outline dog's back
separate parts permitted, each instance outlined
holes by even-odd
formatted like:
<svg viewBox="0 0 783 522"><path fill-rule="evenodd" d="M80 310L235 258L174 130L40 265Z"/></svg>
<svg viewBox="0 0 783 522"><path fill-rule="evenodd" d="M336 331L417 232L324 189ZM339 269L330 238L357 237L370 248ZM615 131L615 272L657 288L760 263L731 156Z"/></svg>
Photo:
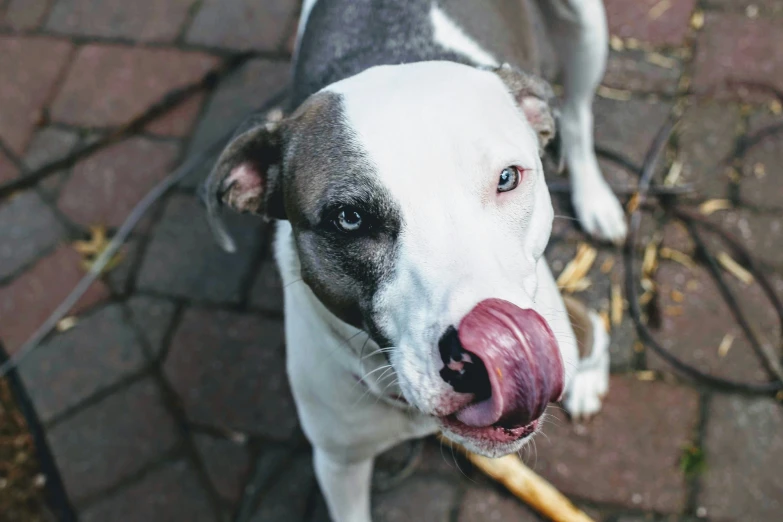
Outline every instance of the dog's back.
<svg viewBox="0 0 783 522"><path fill-rule="evenodd" d="M332 83L361 72L369 67L432 60L446 60L473 65L495 65L503 60L535 73L536 54L525 0L446 0L435 3L430 0L317 0L304 3L305 20L301 23L293 81L292 108L296 107L311 94Z"/></svg>

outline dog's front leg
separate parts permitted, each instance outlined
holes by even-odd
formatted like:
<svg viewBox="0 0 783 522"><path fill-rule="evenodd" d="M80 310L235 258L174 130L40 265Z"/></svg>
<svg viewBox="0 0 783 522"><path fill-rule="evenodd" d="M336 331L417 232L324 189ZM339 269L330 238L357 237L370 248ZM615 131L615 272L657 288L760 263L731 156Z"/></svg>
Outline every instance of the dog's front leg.
<svg viewBox="0 0 783 522"><path fill-rule="evenodd" d="M314 465L317 479L327 503L331 518L336 522L371 522L370 505L370 489L373 466L373 458L352 462L348 462L321 449L314 448Z"/></svg>
<svg viewBox="0 0 783 522"><path fill-rule="evenodd" d="M594 150L592 101L596 90L604 74L608 44L608 29L602 0L539 0L540 7L552 38L552 42L563 65L565 96L559 128L573 189L572 200L576 214L584 230L601 239L618 242L626 236L626 225L623 209L601 174Z"/></svg>

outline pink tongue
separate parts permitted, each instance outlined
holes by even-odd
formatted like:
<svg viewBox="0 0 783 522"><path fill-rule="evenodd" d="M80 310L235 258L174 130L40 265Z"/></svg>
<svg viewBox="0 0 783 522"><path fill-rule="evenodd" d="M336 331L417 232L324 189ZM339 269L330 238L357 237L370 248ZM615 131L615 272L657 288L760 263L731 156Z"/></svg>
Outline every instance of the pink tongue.
<svg viewBox="0 0 783 522"><path fill-rule="evenodd" d="M497 423L508 428L524 426L541 416L549 402L558 400L562 394L564 378L562 361L557 343L552 332L544 319L534 311L529 309L524 310L509 302L499 299L488 299L481 302L462 319L458 328L458 336L464 349L480 358L486 368L491 385L491 397L459 411L456 415L457 419L467 425L475 427L486 427Z"/></svg>

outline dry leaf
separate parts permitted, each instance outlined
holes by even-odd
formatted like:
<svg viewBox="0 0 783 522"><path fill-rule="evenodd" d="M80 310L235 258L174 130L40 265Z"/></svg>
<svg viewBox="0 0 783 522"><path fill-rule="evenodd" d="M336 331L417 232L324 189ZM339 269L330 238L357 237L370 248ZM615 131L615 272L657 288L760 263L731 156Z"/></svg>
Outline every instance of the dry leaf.
<svg viewBox="0 0 783 522"><path fill-rule="evenodd" d="M639 341L635 341L633 344L633 348L634 352L638 353L642 353L644 350L644 344Z"/></svg>
<svg viewBox="0 0 783 522"><path fill-rule="evenodd" d="M106 232L106 227L102 225L90 227L90 241L75 241L72 246L76 251L84 256L98 256L106 248L109 243Z"/></svg>
<svg viewBox="0 0 783 522"><path fill-rule="evenodd" d="M597 94L603 98L609 99L617 101L627 101L631 99L631 91L620 89L616 89L608 87L602 85L597 88Z"/></svg>
<svg viewBox="0 0 783 522"><path fill-rule="evenodd" d="M616 326L620 324L622 321L624 306L620 284L614 283L613 282L611 290L611 312L612 324Z"/></svg>
<svg viewBox="0 0 783 522"><path fill-rule="evenodd" d="M637 210L640 202L640 196L638 192L635 192L631 197L628 202L626 208L627 213L630 214Z"/></svg>
<svg viewBox="0 0 783 522"><path fill-rule="evenodd" d="M730 201L726 199L710 199L701 204L699 207L700 212L704 215L710 215L715 212L721 210L731 209L732 205Z"/></svg>
<svg viewBox="0 0 783 522"><path fill-rule="evenodd" d="M575 281L564 287L560 289L567 293L576 293L581 292L589 288L592 284L591 280L585 277Z"/></svg>
<svg viewBox="0 0 783 522"><path fill-rule="evenodd" d="M610 256L603 262L600 268L600 272L604 274L605 274L609 273L614 265L615 261L613 256Z"/></svg>
<svg viewBox="0 0 783 522"><path fill-rule="evenodd" d="M678 159L673 162L664 180L664 186L674 186L678 181L683 170L683 162Z"/></svg>
<svg viewBox="0 0 783 522"><path fill-rule="evenodd" d="M652 20L656 20L666 12L671 6L671 0L661 0L651 8L648 12L648 18Z"/></svg>
<svg viewBox="0 0 783 522"><path fill-rule="evenodd" d="M649 370L642 371L637 371L635 374L636 378L641 381L651 381L655 380L656 376L656 372Z"/></svg>
<svg viewBox="0 0 783 522"><path fill-rule="evenodd" d="M666 247L662 247L659 251L660 257L674 261L690 269L692 269L695 265L694 261L686 254L677 250Z"/></svg>
<svg viewBox="0 0 783 522"><path fill-rule="evenodd" d="M683 313L683 308L682 306L678 306L674 305L676 306L669 306L665 307L664 311L664 315L672 317L677 316L681 316Z"/></svg>
<svg viewBox="0 0 783 522"><path fill-rule="evenodd" d="M678 90L680 93L684 93L688 91L691 85L692 80L690 76L683 74L680 79L678 83Z"/></svg>
<svg viewBox="0 0 783 522"><path fill-rule="evenodd" d="M639 49L641 45L639 40L635 38L627 38L624 43L625 43L626 48L633 50L635 49Z"/></svg>
<svg viewBox="0 0 783 522"><path fill-rule="evenodd" d="M596 249L585 243L579 243L575 257L568 263L559 276L557 280L558 287L567 292L571 292L583 290L589 286L590 282L581 282L589 271L593 264L597 255Z"/></svg>
<svg viewBox="0 0 783 522"><path fill-rule="evenodd" d="M752 4L747 6L745 11L748 18L753 19L757 18L759 14L759 9L757 5Z"/></svg>
<svg viewBox="0 0 783 522"><path fill-rule="evenodd" d="M735 338L732 334L724 334L724 336L718 348L718 356L722 358L725 357L731 348Z"/></svg>
<svg viewBox="0 0 783 522"><path fill-rule="evenodd" d="M728 179L733 182L737 183L740 181L741 177L739 171L734 167L730 166L726 168L725 174Z"/></svg>
<svg viewBox="0 0 783 522"><path fill-rule="evenodd" d="M106 227L102 225L90 226L90 239L87 241L75 241L72 245L75 251L82 255L81 266L86 271L91 270L94 262L109 245L110 240L107 236ZM102 271L103 274L107 273L116 267L122 260L124 256L120 251L107 262Z"/></svg>
<svg viewBox="0 0 783 522"><path fill-rule="evenodd" d="M656 52L651 52L644 55L647 62L660 67L668 69L674 69L677 65L677 61L673 59Z"/></svg>
<svg viewBox="0 0 783 522"><path fill-rule="evenodd" d="M754 175L759 179L763 178L766 174L766 169L764 164L759 162L758 162L754 164L753 171Z"/></svg>
<svg viewBox="0 0 783 522"><path fill-rule="evenodd" d="M608 311L604 310L603 309L600 313L599 311L599 316L607 333L611 333L611 323Z"/></svg>
<svg viewBox="0 0 783 522"><path fill-rule="evenodd" d="M698 280L689 280L686 284L686 290L691 291L695 291L700 289L701 285Z"/></svg>
<svg viewBox="0 0 783 522"><path fill-rule="evenodd" d="M770 101L768 106L771 113L775 115L779 115L783 113L783 105L780 100L775 99L775 100Z"/></svg>
<svg viewBox="0 0 783 522"><path fill-rule="evenodd" d="M651 301L655 294L655 292L651 291L645 291L639 298L639 302L640 306L646 306Z"/></svg>
<svg viewBox="0 0 783 522"><path fill-rule="evenodd" d="M55 327L56 331L61 332L59 333L65 332L75 327L79 320L74 316L69 316L71 317L66 317L62 319L57 323Z"/></svg>
<svg viewBox="0 0 783 522"><path fill-rule="evenodd" d="M704 12L700 10L696 10L693 14L690 21L690 26L695 30L699 30L703 27L704 23Z"/></svg>
<svg viewBox="0 0 783 522"><path fill-rule="evenodd" d="M725 252L720 252L716 257L718 261L723 267L725 269L745 284L751 284L754 280L753 275L746 269L732 258Z"/></svg>
<svg viewBox="0 0 783 522"><path fill-rule="evenodd" d="M610 45L611 49L617 52L624 51L625 47L623 40L619 37L613 34L610 38Z"/></svg>
<svg viewBox="0 0 783 522"><path fill-rule="evenodd" d="M671 298L674 302L678 303L682 303L684 301L685 295L681 292L677 290L672 290L671 293Z"/></svg>
<svg viewBox="0 0 783 522"><path fill-rule="evenodd" d="M642 273L648 276L653 275L657 267L658 244L655 241L651 241L646 245L642 265Z"/></svg>

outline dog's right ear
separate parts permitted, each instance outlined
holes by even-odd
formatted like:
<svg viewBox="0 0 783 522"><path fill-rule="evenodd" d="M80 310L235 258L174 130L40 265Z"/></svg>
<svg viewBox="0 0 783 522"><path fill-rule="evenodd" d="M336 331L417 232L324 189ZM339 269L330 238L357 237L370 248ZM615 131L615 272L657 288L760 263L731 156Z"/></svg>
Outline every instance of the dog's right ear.
<svg viewBox="0 0 783 522"><path fill-rule="evenodd" d="M236 245L219 217L220 208L225 205L237 212L254 214L269 218L285 219L280 186L280 176L282 157L282 142L279 122L267 121L254 126L234 137L221 154L204 185L203 196L207 209L209 222L218 242L223 249L229 252L236 252Z"/></svg>

